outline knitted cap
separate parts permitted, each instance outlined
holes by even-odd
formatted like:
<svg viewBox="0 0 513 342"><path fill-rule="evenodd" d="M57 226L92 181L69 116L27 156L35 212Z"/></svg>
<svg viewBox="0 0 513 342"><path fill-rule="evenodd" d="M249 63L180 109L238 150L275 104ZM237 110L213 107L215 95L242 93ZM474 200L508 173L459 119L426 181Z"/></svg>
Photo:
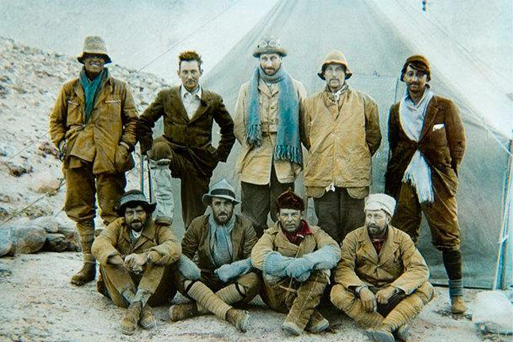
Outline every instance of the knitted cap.
<svg viewBox="0 0 513 342"><path fill-rule="evenodd" d="M380 193L381 194L372 194L367 197L365 203L365 211L370 210L383 210L391 216L393 216L395 209L396 204L396 200L392 197L388 195Z"/></svg>

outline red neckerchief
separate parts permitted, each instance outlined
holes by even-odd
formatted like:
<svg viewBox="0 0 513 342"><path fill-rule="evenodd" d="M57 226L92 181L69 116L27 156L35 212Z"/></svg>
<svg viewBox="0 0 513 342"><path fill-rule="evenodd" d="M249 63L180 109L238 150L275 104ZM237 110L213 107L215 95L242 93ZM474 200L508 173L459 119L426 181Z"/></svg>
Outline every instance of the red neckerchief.
<svg viewBox="0 0 513 342"><path fill-rule="evenodd" d="M282 228L282 231L289 241L294 244L299 245L301 242L305 237L307 235L313 234L313 233L310 229L306 221L302 220L301 221L300 226L298 230L296 232L290 233L286 231L286 230Z"/></svg>
<svg viewBox="0 0 513 342"><path fill-rule="evenodd" d="M373 239L371 240L374 247L378 255L379 255L382 248L385 242L385 238L381 238L383 239Z"/></svg>

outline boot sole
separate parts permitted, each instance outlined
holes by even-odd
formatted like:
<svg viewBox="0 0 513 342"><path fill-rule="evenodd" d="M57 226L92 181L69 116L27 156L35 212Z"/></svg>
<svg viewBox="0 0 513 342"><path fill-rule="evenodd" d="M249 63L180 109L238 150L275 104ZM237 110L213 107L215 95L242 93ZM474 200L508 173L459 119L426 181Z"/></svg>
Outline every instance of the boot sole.
<svg viewBox="0 0 513 342"><path fill-rule="evenodd" d="M384 332L370 329L366 331L367 336L371 339L376 342L395 342L395 337L391 334L389 335Z"/></svg>

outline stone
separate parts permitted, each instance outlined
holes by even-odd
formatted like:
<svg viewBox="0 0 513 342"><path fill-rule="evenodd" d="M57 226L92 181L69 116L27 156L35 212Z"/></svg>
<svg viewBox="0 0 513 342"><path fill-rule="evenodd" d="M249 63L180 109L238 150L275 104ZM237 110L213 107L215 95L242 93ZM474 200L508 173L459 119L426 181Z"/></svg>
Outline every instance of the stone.
<svg viewBox="0 0 513 342"><path fill-rule="evenodd" d="M59 230L59 221L55 218L52 216L44 216L42 217L37 218L31 222L33 223L33 224L40 227L45 229L47 233L57 233Z"/></svg>
<svg viewBox="0 0 513 342"><path fill-rule="evenodd" d="M59 229L58 233L59 233L65 236L70 245L68 250L78 251L80 248L80 241L79 236L77 230L73 227L64 226L60 226Z"/></svg>
<svg viewBox="0 0 513 342"><path fill-rule="evenodd" d="M46 240L43 247L43 250L47 251L58 252L62 252L68 250L70 246L70 243L63 234L57 233L48 233L46 236Z"/></svg>
<svg viewBox="0 0 513 342"><path fill-rule="evenodd" d="M45 243L47 234L45 229L29 223L30 224L24 225L12 225L13 236L16 246L16 253L21 254L29 254L36 253L41 250Z"/></svg>
<svg viewBox="0 0 513 342"><path fill-rule="evenodd" d="M473 309L472 321L482 333L487 334L491 333L509 335L513 334L513 327L511 323L511 319L513 316L513 305L502 291L483 291L477 295Z"/></svg>
<svg viewBox="0 0 513 342"><path fill-rule="evenodd" d="M25 174L31 173L33 171L33 167L29 162L17 163L11 162L7 162L5 165L7 166L9 174L16 177L19 177Z"/></svg>
<svg viewBox="0 0 513 342"><path fill-rule="evenodd" d="M5 228L6 227L2 227L1 229L0 227L0 257L7 256L13 256L15 253L15 246L13 241L12 232L10 228L9 227Z"/></svg>
<svg viewBox="0 0 513 342"><path fill-rule="evenodd" d="M57 177L47 171L42 171L36 176L31 183L30 189L37 193L42 194L47 194L52 195L56 194L61 184L61 180Z"/></svg>

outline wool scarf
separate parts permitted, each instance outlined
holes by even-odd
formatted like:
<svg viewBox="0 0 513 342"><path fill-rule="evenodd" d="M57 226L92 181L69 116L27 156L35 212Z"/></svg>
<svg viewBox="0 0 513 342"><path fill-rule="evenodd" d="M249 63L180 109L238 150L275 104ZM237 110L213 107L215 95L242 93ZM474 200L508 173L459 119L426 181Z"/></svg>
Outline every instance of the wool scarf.
<svg viewBox="0 0 513 342"><path fill-rule="evenodd" d="M107 79L108 75L108 71L106 67L104 70L91 81L87 76L83 68L80 74L80 83L83 89L86 103L85 108L85 112L84 123L87 123L92 113L96 99L99 93L103 83L103 80Z"/></svg>
<svg viewBox="0 0 513 342"><path fill-rule="evenodd" d="M249 97L249 102L247 116L246 139L249 146L262 146L262 135L260 114L258 85L261 79L268 83L278 83L280 92L278 102L278 114L279 118L276 145L274 151L274 160L287 160L297 164L302 164L302 152L300 143L299 126L299 99L291 77L285 70L282 65L275 75L270 76L266 75L259 66L256 68L254 73L250 82Z"/></svg>
<svg viewBox="0 0 513 342"><path fill-rule="evenodd" d="M208 218L208 222L210 229L210 247L214 261L217 267L219 267L225 264L232 263L233 249L231 238L231 233L234 227L235 223L235 214L232 214L231 218L225 225L221 225L215 221L212 213Z"/></svg>

